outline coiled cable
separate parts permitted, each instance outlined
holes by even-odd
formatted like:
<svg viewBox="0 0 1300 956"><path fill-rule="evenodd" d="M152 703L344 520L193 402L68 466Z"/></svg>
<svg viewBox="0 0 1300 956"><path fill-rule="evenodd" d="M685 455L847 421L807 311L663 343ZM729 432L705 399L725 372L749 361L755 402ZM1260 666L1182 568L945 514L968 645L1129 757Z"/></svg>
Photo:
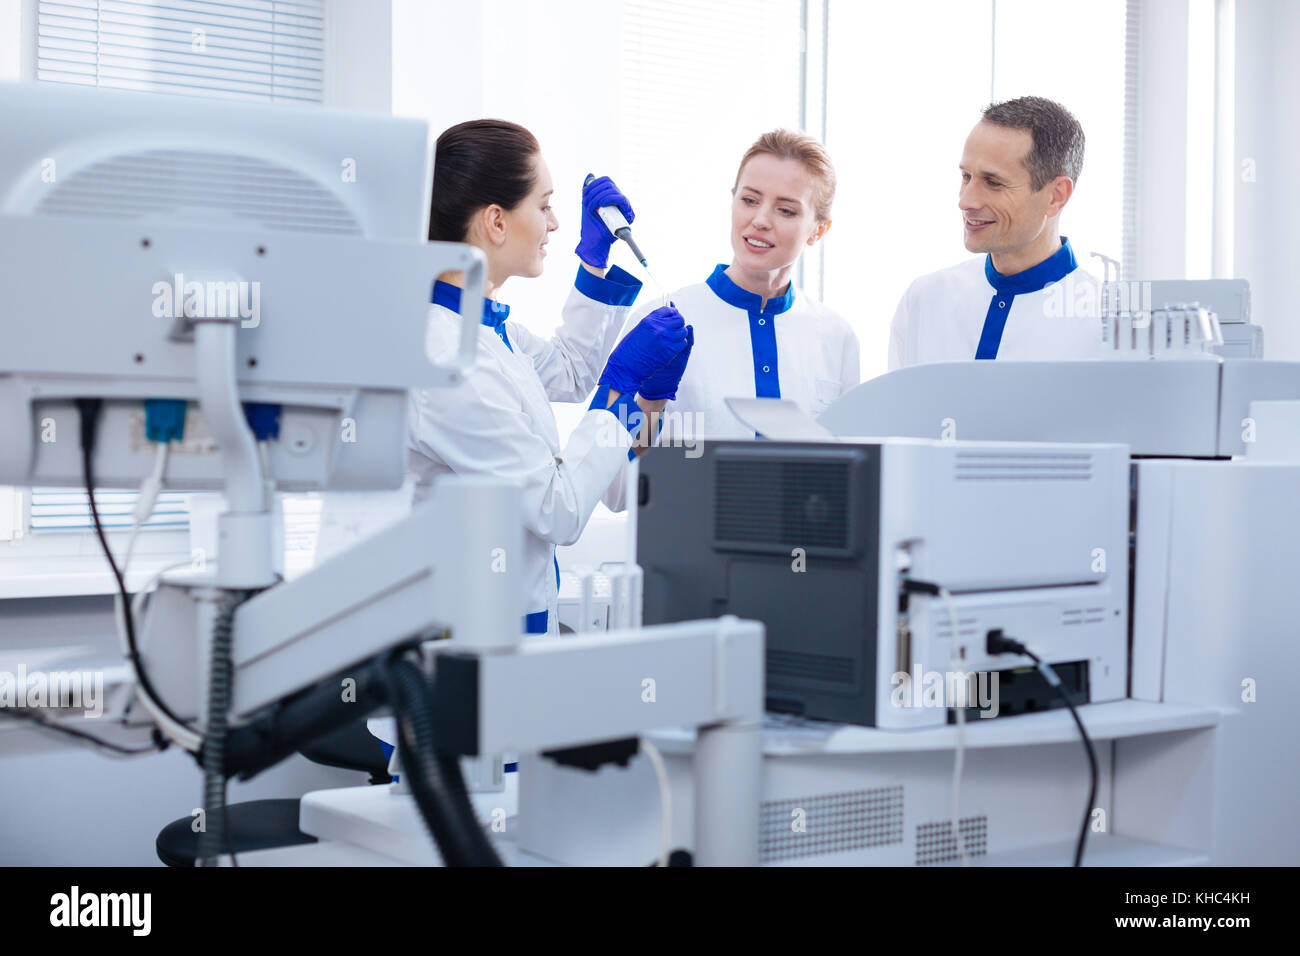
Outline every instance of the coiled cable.
<svg viewBox="0 0 1300 956"><path fill-rule="evenodd" d="M447 866L503 866L502 861L479 823L468 795L458 757L438 751L435 738L431 686L421 669L409 660L398 659L388 669L391 703L396 716L401 770L406 775L418 809Z"/></svg>
<svg viewBox="0 0 1300 956"><path fill-rule="evenodd" d="M229 712L232 701L232 652L233 620L236 609L249 597L249 591L231 591L223 594L218 605L212 629L207 718L202 752L204 825L199 840L198 863L203 866L215 866L223 844L230 853L232 864L238 865L229 843L226 797L225 752Z"/></svg>

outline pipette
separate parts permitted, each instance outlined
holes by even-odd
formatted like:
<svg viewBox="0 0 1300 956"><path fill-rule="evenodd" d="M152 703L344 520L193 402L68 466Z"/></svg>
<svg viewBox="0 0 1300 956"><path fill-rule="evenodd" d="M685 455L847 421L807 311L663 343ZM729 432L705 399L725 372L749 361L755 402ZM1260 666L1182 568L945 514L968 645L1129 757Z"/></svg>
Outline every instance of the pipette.
<svg viewBox="0 0 1300 956"><path fill-rule="evenodd" d="M665 289L657 280L649 269L647 260L632 237L630 225L618 207L613 204L597 208L597 214L614 236L626 242L645 271L647 276L656 287L665 306L669 304L668 296ZM589 174L584 182L584 188L594 180L594 175Z"/></svg>

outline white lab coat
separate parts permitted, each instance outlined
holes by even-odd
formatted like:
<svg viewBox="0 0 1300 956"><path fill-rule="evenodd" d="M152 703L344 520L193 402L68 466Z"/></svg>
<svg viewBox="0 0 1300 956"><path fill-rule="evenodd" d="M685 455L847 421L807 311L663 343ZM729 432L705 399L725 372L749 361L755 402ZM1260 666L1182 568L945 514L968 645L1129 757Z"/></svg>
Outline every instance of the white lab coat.
<svg viewBox="0 0 1300 956"><path fill-rule="evenodd" d="M476 366L459 387L412 390L409 417L408 467L415 480L413 505L424 500L441 474L489 475L517 480L523 491L525 612L547 611L547 633L558 633L554 546L576 542L597 502L626 461L632 438L614 415L600 409L587 412L563 448L550 401L582 402L594 388L641 283L615 266L604 280L582 270L563 308L563 325L552 339L544 339L513 322L506 325L513 352L489 326L479 326ZM444 363L455 353L459 318L448 308L430 305L426 346L431 360Z"/></svg>
<svg viewBox="0 0 1300 956"><path fill-rule="evenodd" d="M999 309L1007 309L1005 324L996 356L997 360L1065 360L1100 358L1101 331L1101 284L1094 275L1077 266L1067 240L1063 240L1061 253L1021 274L1003 277L992 273L999 286L990 281L991 264L988 255L915 279L900 301L890 329L889 370L916 364L976 358L986 320Z"/></svg>
<svg viewBox="0 0 1300 956"><path fill-rule="evenodd" d="M784 296L769 300L760 312L761 297L738 288L723 272L726 266L718 265L707 281L680 289L669 297L694 332L694 346L675 399L667 403L659 445L706 439L752 439L756 436L729 411L724 400L730 397L755 398L762 382L765 394L791 400L815 418L842 394L859 384L859 347L856 335L843 318L790 285ZM624 480L613 484L603 501L617 512L626 506ZM629 320L629 326L662 303L658 301L639 307Z"/></svg>

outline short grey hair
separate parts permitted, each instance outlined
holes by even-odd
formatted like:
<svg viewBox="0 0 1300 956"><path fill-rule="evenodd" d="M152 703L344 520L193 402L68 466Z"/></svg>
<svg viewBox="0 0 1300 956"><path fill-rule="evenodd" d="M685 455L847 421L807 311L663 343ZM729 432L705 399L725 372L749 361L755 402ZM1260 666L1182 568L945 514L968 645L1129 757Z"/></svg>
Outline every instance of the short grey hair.
<svg viewBox="0 0 1300 956"><path fill-rule="evenodd" d="M1033 190L1038 191L1058 176L1066 176L1077 184L1084 159L1085 139L1082 127L1073 115L1058 103L1041 97L1027 96L991 104L983 110L983 120L1002 127L1029 130L1034 145L1023 161L1030 175Z"/></svg>

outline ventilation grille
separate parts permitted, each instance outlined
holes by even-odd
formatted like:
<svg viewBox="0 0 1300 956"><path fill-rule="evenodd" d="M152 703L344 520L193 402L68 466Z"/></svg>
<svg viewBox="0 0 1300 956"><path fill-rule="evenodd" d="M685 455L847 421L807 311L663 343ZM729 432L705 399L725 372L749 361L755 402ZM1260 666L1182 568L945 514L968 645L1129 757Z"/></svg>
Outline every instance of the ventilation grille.
<svg viewBox="0 0 1300 956"><path fill-rule="evenodd" d="M847 657L768 649L766 653L766 672L769 677L778 676L790 678L818 680L839 683L854 683L854 659Z"/></svg>
<svg viewBox="0 0 1300 956"><path fill-rule="evenodd" d="M342 202L318 183L296 171L252 157L207 151L158 149L111 157L74 172L41 200L34 212L39 215L134 219L148 216L209 223L224 220L234 224L252 224L279 231L353 235L361 235L360 225Z"/></svg>
<svg viewBox="0 0 1300 956"><path fill-rule="evenodd" d="M918 824L916 832L916 866L923 866L958 860L958 851L950 820L932 823ZM987 856L987 815L981 815L976 817L962 818L959 823L966 857Z"/></svg>
<svg viewBox="0 0 1300 956"><path fill-rule="evenodd" d="M957 480L998 481L1033 481L1090 480L1094 456L1087 453L1067 453L979 452L957 452L955 463L955 476Z"/></svg>
<svg viewBox="0 0 1300 956"><path fill-rule="evenodd" d="M848 502L851 467L848 462L729 460L719 458L714 503L714 533L716 542L775 545L787 549L794 547L817 547L842 550L849 546L849 525Z"/></svg>
<svg viewBox="0 0 1300 956"><path fill-rule="evenodd" d="M978 617L962 617L958 614L957 625L959 636L963 638L977 636L985 632ZM952 635L952 628L949 617L944 609L934 614L933 634L935 639L950 639Z"/></svg>
<svg viewBox="0 0 1300 956"><path fill-rule="evenodd" d="M903 839L903 785L790 800L768 801L761 805L760 840L760 864L822 854L844 852L901 843Z"/></svg>
<svg viewBox="0 0 1300 956"><path fill-rule="evenodd" d="M1106 608L1102 607L1084 608L1068 609L1062 612L1061 625L1072 626L1102 623L1106 620Z"/></svg>

